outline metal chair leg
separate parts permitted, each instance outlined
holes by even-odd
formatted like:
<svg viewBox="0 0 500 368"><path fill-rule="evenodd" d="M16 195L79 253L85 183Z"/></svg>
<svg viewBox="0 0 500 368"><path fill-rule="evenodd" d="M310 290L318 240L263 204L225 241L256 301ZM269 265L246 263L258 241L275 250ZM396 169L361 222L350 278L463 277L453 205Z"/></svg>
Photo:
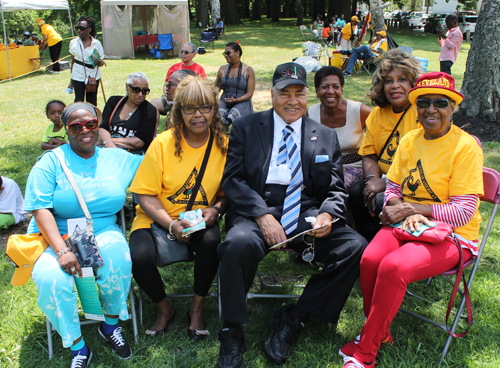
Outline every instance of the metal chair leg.
<svg viewBox="0 0 500 368"><path fill-rule="evenodd" d="M49 360L53 358L53 350L52 331L52 326L48 318L46 317L47 334L48 346L49 356Z"/></svg>

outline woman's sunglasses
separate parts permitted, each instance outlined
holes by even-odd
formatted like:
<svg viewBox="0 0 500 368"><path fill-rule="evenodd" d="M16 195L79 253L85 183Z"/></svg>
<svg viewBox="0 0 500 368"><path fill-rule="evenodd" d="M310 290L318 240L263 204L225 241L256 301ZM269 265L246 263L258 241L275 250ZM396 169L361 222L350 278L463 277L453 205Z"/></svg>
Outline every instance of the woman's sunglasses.
<svg viewBox="0 0 500 368"><path fill-rule="evenodd" d="M76 26L75 29L77 31L83 31L89 28L90 27Z"/></svg>
<svg viewBox="0 0 500 368"><path fill-rule="evenodd" d="M312 236L307 233L303 235L303 240L306 245L309 247L305 249L302 254L302 258L303 260L312 264L313 259L314 261L315 254L314 249L315 241L315 237Z"/></svg>
<svg viewBox="0 0 500 368"><path fill-rule="evenodd" d="M439 99L432 100L428 99L418 99L416 100L416 104L418 108L425 108L425 109L429 108L431 104L436 108L444 108L448 107L450 102L447 98L441 98Z"/></svg>
<svg viewBox="0 0 500 368"><path fill-rule="evenodd" d="M221 53L225 56L228 56L232 53L236 51L225 51Z"/></svg>
<svg viewBox="0 0 500 368"><path fill-rule="evenodd" d="M67 126L68 130L72 133L78 133L82 131L84 125L87 130L92 131L98 129L99 125L98 119L92 119L85 121L83 124L78 122L71 123Z"/></svg>
<svg viewBox="0 0 500 368"><path fill-rule="evenodd" d="M210 113L212 110L213 106L211 105L204 105L199 107L191 106L182 106L181 108L184 113L188 115L194 114L198 109L201 113Z"/></svg>
<svg viewBox="0 0 500 368"><path fill-rule="evenodd" d="M130 85L126 85L131 88L131 91L135 94L139 94L141 91L143 95L148 95L150 93L150 89L149 88L145 88L141 89L140 87Z"/></svg>

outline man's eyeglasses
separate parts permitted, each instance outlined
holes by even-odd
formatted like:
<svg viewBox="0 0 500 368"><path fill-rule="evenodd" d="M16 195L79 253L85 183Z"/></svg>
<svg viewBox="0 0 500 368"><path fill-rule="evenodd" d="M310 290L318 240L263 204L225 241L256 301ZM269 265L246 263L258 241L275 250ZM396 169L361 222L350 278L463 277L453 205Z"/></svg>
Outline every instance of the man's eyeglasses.
<svg viewBox="0 0 500 368"><path fill-rule="evenodd" d="M99 125L98 119L92 119L85 121L83 124L78 122L71 123L67 126L68 130L72 133L78 133L82 131L84 125L87 130L92 131L98 129Z"/></svg>
<svg viewBox="0 0 500 368"><path fill-rule="evenodd" d="M135 94L139 94L141 91L143 95L148 95L150 93L150 89L149 88L145 88L141 89L140 87L130 85L126 85L131 88L131 91Z"/></svg>
<svg viewBox="0 0 500 368"><path fill-rule="evenodd" d="M76 26L75 29L77 31L83 31L89 28L89 27L80 26Z"/></svg>
<svg viewBox="0 0 500 368"><path fill-rule="evenodd" d="M315 253L314 249L315 241L315 237L306 233L306 234L303 235L303 240L306 245L309 247L305 249L302 254L302 258L303 260L312 264L313 259L314 261Z"/></svg>
<svg viewBox="0 0 500 368"><path fill-rule="evenodd" d="M441 98L439 99L432 100L428 99L418 99L416 100L416 104L418 108L425 108L425 109L429 108L431 104L436 108L444 108L448 107L450 102L447 98Z"/></svg>
<svg viewBox="0 0 500 368"><path fill-rule="evenodd" d="M179 53L184 54L188 54L192 52L184 50L183 50Z"/></svg>
<svg viewBox="0 0 500 368"><path fill-rule="evenodd" d="M225 51L221 53L225 56L228 56L232 53L236 51Z"/></svg>
<svg viewBox="0 0 500 368"><path fill-rule="evenodd" d="M172 86L176 86L179 84L175 84L169 81L169 82L166 83L166 88L170 89Z"/></svg>
<svg viewBox="0 0 500 368"><path fill-rule="evenodd" d="M211 105L204 105L199 107L191 106L182 106L181 108L184 113L188 115L194 114L198 109L200 112L201 113L210 113L212 110L213 106Z"/></svg>

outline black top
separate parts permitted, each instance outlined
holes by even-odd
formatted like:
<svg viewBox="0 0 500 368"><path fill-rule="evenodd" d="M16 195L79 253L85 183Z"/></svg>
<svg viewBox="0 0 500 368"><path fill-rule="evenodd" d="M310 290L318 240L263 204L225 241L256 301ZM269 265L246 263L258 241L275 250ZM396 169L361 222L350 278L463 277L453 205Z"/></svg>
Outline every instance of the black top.
<svg viewBox="0 0 500 368"><path fill-rule="evenodd" d="M105 129L111 133L113 137L118 137L117 136L125 138L130 137L136 137L140 139L144 142L144 146L140 149L146 151L154 138L157 127L157 110L152 104L145 100L139 106L130 118L126 120L120 119L120 113L128 97L125 97L117 108L110 124L109 119L115 107L123 96L113 96L108 99L103 112L101 128Z"/></svg>

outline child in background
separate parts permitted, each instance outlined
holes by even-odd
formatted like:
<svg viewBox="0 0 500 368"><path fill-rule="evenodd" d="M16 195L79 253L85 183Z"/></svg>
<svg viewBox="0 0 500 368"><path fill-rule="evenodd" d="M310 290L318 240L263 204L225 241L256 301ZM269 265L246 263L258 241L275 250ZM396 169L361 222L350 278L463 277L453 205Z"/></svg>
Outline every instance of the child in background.
<svg viewBox="0 0 500 368"><path fill-rule="evenodd" d="M18 223L26 218L26 213L23 209L23 198L19 186L12 180L8 178L0 176L0 228L6 229L10 226Z"/></svg>
<svg viewBox="0 0 500 368"><path fill-rule="evenodd" d="M66 106L62 101L56 100L51 100L46 106L46 115L48 119L52 121L53 124L49 124L46 129L41 145L42 150L50 150L58 147L66 143L67 138L66 131L61 120L61 116Z"/></svg>

